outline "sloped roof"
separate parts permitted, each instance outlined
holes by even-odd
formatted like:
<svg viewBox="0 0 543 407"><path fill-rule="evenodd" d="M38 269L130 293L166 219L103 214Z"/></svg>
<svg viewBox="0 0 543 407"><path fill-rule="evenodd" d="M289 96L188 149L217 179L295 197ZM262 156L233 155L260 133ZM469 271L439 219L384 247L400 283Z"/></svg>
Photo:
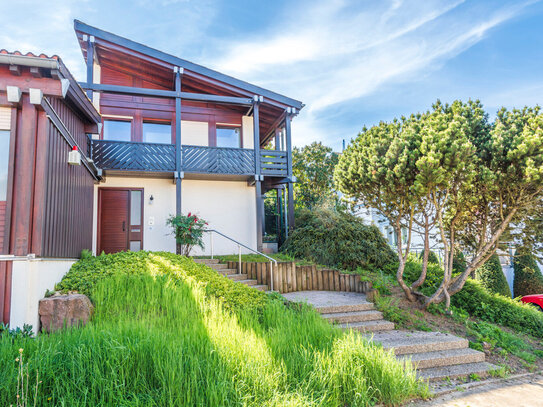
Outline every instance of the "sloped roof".
<svg viewBox="0 0 543 407"><path fill-rule="evenodd" d="M183 59L120 36L97 28L86 24L78 20L74 20L74 28L77 33L85 34L99 38L138 53L185 69L238 88L247 92L267 98L296 109L301 109L304 105L299 101L235 78L230 76Z"/></svg>

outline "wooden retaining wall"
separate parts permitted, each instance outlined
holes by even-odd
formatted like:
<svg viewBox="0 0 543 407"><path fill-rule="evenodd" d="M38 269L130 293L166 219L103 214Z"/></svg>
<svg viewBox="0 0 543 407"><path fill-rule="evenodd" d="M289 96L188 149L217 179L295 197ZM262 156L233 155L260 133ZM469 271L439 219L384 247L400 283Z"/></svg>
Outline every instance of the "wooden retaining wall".
<svg viewBox="0 0 543 407"><path fill-rule="evenodd" d="M344 274L336 270L323 269L319 270L315 265L305 266L296 265L295 262L281 262L274 267L273 280L273 289L281 293L286 293L298 291L338 291L367 293L371 287L371 283L361 280L359 275ZM268 285L271 289L271 275L270 270L271 266L269 262L242 262L241 272L248 275L247 279L256 279L258 283ZM234 269L238 270L238 262L228 261L228 268Z"/></svg>

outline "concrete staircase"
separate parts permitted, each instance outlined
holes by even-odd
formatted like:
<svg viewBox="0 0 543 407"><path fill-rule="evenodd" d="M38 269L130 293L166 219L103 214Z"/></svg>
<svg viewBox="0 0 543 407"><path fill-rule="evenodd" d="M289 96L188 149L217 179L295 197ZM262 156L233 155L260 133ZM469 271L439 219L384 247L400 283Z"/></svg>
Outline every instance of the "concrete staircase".
<svg viewBox="0 0 543 407"><path fill-rule="evenodd" d="M394 330L394 324L383 319L382 314L374 309L373 303L365 301L362 295L356 303L326 306L315 306L316 310L326 319L344 329L351 329L359 331L370 339L381 344L384 348L393 350L398 359L414 365L417 369L419 377L433 381L449 378L465 377L474 374L480 377L486 376L490 370L498 369L497 367L485 361L485 354L469 348L469 340L449 334L437 332L406 331Z"/></svg>
<svg viewBox="0 0 543 407"><path fill-rule="evenodd" d="M232 280L246 285L258 290L263 291L268 291L268 285L258 285L257 280L253 279L248 279L246 274L238 274L238 269L230 269L227 264L220 263L218 259L193 259L197 263L204 264L211 268L215 270L220 274Z"/></svg>

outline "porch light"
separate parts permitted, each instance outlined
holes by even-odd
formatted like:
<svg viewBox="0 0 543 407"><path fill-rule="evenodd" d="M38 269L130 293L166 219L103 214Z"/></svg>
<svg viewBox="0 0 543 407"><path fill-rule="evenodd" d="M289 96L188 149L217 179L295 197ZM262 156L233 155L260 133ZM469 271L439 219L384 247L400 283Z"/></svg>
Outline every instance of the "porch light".
<svg viewBox="0 0 543 407"><path fill-rule="evenodd" d="M152 204L154 200L154 196L152 195L150 195L149 200L149 204Z"/></svg>
<svg viewBox="0 0 543 407"><path fill-rule="evenodd" d="M72 151L69 152L68 163L68 164L73 165L81 165L81 156L77 146L73 146Z"/></svg>

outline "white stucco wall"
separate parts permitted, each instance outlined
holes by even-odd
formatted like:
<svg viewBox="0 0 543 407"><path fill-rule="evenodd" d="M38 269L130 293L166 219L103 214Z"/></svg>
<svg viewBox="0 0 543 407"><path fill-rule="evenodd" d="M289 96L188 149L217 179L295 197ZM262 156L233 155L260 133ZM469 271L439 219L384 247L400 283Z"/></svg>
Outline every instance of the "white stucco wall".
<svg viewBox="0 0 543 407"><path fill-rule="evenodd" d="M253 120L253 116L242 116L242 124L243 144L243 148L250 149L254 149L254 141Z"/></svg>
<svg viewBox="0 0 543 407"><path fill-rule="evenodd" d="M207 146L209 145L208 122L188 121L182 120L181 124L182 144L184 145Z"/></svg>
<svg viewBox="0 0 543 407"><path fill-rule="evenodd" d="M46 290L53 290L55 286L69 270L76 259L38 259L26 261L14 261L12 271L11 305L10 314L10 328L22 327L25 323L32 325L33 332L36 333L39 328L39 316L38 312L39 300L44 297Z"/></svg>
<svg viewBox="0 0 543 407"><path fill-rule="evenodd" d="M256 249L256 201L254 187L247 186L246 181L226 181L188 180L184 179L182 183L182 210L184 214L191 212L197 214L209 223L209 228L218 230L227 235L252 248ZM175 185L171 179L166 179L131 177L106 177L106 181L95 186L93 226L93 252L96 253L97 231L98 187L107 187L144 188L144 205L143 209L144 229L143 246L144 250L158 251L156 250L175 251L175 241L170 229L166 224L167 218L176 211ZM216 236L214 240L214 254L230 254L237 253L237 246L223 238ZM194 250L193 255L210 254L210 246L209 237L205 238L206 247L204 251ZM152 194L154 198L153 203L149 199Z"/></svg>

